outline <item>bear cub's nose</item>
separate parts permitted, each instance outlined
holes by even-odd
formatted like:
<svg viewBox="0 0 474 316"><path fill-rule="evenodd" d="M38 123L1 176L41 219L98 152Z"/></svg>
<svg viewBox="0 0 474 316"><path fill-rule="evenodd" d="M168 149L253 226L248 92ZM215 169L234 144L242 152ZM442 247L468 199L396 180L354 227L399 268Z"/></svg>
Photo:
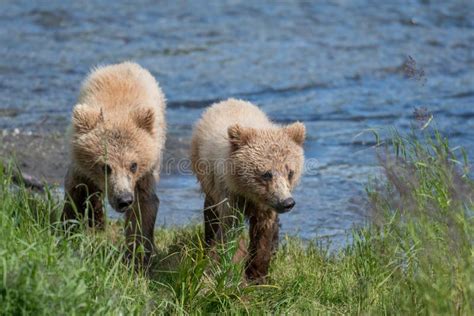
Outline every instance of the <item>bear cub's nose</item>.
<svg viewBox="0 0 474 316"><path fill-rule="evenodd" d="M296 203L294 199L290 197L281 202L280 207L281 211L283 212L287 212L291 210L295 205Z"/></svg>
<svg viewBox="0 0 474 316"><path fill-rule="evenodd" d="M133 202L133 195L130 193L123 193L125 194L121 194L117 199L117 203L120 210L123 210L131 206Z"/></svg>

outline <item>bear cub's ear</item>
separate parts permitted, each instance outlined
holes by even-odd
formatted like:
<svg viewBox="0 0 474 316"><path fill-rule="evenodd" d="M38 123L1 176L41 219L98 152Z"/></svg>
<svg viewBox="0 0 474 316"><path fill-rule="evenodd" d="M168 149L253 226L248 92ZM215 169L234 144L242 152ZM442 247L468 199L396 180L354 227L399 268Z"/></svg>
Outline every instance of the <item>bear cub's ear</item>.
<svg viewBox="0 0 474 316"><path fill-rule="evenodd" d="M149 109L142 109L136 110L133 114L133 118L138 127L143 129L149 133L152 134L154 130L155 115L153 110L148 108Z"/></svg>
<svg viewBox="0 0 474 316"><path fill-rule="evenodd" d="M295 122L295 123L288 125L284 128L285 131L294 142L299 145L302 146L305 140L306 131L305 126L303 123L299 122Z"/></svg>
<svg viewBox="0 0 474 316"><path fill-rule="evenodd" d="M104 120L103 116L102 109L97 107L92 107L85 104L78 104L73 108L72 120L72 124L75 132L79 134L84 134L89 132L95 128L98 124Z"/></svg>
<svg viewBox="0 0 474 316"><path fill-rule="evenodd" d="M231 144L235 149L239 147L248 143L256 133L256 131L252 128L243 127L239 124L235 124L228 127L228 137Z"/></svg>

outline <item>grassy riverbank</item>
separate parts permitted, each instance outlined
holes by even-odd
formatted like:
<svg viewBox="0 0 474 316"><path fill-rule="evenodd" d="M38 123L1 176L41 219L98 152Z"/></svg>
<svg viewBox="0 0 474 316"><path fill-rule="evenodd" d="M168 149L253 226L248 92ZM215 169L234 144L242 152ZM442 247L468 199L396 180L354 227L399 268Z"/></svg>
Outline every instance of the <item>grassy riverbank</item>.
<svg viewBox="0 0 474 316"><path fill-rule="evenodd" d="M84 232L66 236L56 223L62 204L49 194L34 194L23 188L14 189L8 170L0 169L0 314L95 314L164 313L195 314L215 312L252 313L326 313L345 314L374 313L474 314L474 250L473 185L468 176L464 157L456 158L445 139L435 133L421 140L397 136L380 158L386 177L382 180L374 180L368 190L372 223L365 228L352 233L350 246L335 253L329 253L316 242L304 244L296 238L285 237L272 265L269 282L264 286L244 285L241 278L242 266L230 262L237 243L233 241L222 254L221 264L212 263L202 247L200 226L175 229L160 229L156 231L157 257L150 276L138 275L122 263L123 241L120 223L110 222L105 233Z"/></svg>

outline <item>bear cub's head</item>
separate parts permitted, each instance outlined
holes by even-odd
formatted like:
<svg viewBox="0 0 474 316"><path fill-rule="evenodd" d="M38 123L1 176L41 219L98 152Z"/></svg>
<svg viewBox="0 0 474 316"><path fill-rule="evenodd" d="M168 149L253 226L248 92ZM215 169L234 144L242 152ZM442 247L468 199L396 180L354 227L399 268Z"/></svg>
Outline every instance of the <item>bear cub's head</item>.
<svg viewBox="0 0 474 316"><path fill-rule="evenodd" d="M305 126L300 121L286 126L263 129L257 129L250 127L244 127L238 124L233 125L228 128L228 136L231 146L230 160L233 176L229 177L233 190L257 204L265 206L279 213L284 213L290 211L296 203L291 193L299 181L302 171L304 162L303 145L305 138Z"/></svg>
<svg viewBox="0 0 474 316"><path fill-rule="evenodd" d="M106 193L111 206L118 212L124 212L132 206L136 198L135 194L137 181L146 174L152 172L157 162L158 149L153 136L155 132L154 122L155 118L154 113L151 109L135 109L125 116L121 115L115 118L114 113L104 113L100 107L80 104L74 107L72 122L73 131L72 146L72 153L75 163L75 167L97 185L99 189Z"/></svg>

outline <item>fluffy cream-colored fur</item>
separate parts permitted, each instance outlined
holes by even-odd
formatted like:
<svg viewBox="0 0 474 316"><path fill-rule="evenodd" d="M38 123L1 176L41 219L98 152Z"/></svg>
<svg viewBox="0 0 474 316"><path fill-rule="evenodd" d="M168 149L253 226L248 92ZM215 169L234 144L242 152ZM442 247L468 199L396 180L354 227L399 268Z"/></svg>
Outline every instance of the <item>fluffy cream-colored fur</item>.
<svg viewBox="0 0 474 316"><path fill-rule="evenodd" d="M221 236L232 224L236 209L243 211L251 223L251 241L250 250L262 253L258 238L274 239L278 229L278 213L287 211L292 208L281 209L285 201L292 200L291 192L300 179L304 162L303 150L302 146L305 138L305 126L299 122L284 126L273 123L256 105L240 100L231 99L213 105L207 109L196 125L193 134L191 149L192 168L198 179L206 197L205 206L205 219L206 241L212 244L213 233ZM247 272L247 276L251 278L263 277L268 266L265 258L260 265L263 269L251 268ZM259 237L252 238L252 230L262 232ZM252 258L250 265L259 259Z"/></svg>
<svg viewBox="0 0 474 316"><path fill-rule="evenodd" d="M65 184L67 202L64 211L64 219L76 219L77 215L85 216L86 199L92 199L95 205L91 214L95 216L93 222L95 226L100 226L103 219L101 210L102 206L100 199L93 197L106 193L113 208L120 212L126 212L127 222L130 230L127 234L133 245L136 240L131 235L140 235L148 240L146 249L150 250L152 246L153 230L158 204L154 188L165 140L166 127L165 122L165 98L157 82L147 70L132 62L124 63L100 67L93 70L83 83L77 105L73 109L72 121L71 144L71 161ZM126 201L133 204L128 207ZM74 203L77 210L72 207Z"/></svg>

